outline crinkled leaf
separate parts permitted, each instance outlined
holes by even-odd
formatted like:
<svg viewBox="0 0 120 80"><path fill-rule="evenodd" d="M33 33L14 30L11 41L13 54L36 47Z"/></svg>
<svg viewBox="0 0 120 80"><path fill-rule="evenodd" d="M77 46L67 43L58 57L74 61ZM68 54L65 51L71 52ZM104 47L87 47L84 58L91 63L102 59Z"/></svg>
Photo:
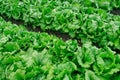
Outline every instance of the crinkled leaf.
<svg viewBox="0 0 120 80"><path fill-rule="evenodd" d="M9 42L6 44L5 45L4 51L10 51L8 52L17 51L20 49L19 45L15 42Z"/></svg>

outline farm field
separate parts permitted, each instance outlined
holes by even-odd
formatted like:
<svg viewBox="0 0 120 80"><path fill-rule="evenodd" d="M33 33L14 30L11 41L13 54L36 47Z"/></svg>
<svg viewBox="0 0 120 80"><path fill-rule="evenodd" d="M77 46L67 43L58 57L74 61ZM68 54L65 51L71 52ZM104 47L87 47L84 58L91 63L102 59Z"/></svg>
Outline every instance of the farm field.
<svg viewBox="0 0 120 80"><path fill-rule="evenodd" d="M0 0L0 80L114 80L120 80L120 15L120 0Z"/></svg>

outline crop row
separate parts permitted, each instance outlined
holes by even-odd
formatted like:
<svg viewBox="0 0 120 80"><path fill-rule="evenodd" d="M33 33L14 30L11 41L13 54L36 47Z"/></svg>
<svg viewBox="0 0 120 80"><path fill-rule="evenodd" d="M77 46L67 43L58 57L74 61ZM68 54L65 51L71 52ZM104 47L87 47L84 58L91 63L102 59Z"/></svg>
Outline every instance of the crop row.
<svg viewBox="0 0 120 80"><path fill-rule="evenodd" d="M0 2L0 14L5 15L6 15L10 18L12 18L22 20L26 23L28 24L31 23L33 27L39 27L43 30L52 30L59 31L63 33L67 33L72 37L76 37L77 39L81 39L82 43L86 42L86 40L88 40L92 41L93 44L98 44L98 47L110 46L111 48L120 50L120 16L114 16L111 14L106 12L102 7L98 8L92 7L92 3L95 3L100 6L103 3L108 4L112 4L111 2L113 1L109 0L99 0L97 3L92 0L85 0L86 2L78 0L70 0L66 1L62 0L50 0L52 1L46 0L37 0L33 1L29 0L25 0L21 1L17 0L13 1L14 0L3 0L1 1ZM119 6L118 0L114 1L113 0L114 4L113 5Z"/></svg>
<svg viewBox="0 0 120 80"><path fill-rule="evenodd" d="M73 40L69 40L65 42L60 39L56 38L56 37L51 35L51 36L45 33L41 33L29 32L23 27L12 24L9 22L5 22L1 17L0 20L0 75L0 79L3 80L30 80L109 80L114 77L114 80L119 80L120 78L119 72L120 70L120 54L117 54L108 47L104 48L98 48L94 46L92 46L91 42L84 43L82 47L78 47L77 41Z"/></svg>

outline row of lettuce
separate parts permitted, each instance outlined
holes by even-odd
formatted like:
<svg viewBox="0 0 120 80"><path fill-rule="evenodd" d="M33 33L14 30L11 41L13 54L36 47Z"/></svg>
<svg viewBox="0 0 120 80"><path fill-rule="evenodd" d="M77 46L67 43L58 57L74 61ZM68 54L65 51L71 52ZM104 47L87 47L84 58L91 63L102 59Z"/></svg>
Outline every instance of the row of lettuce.
<svg viewBox="0 0 120 80"><path fill-rule="evenodd" d="M107 11L111 11L111 10L120 8L120 1L118 0L81 0L79 1L83 1L85 6L87 7L90 6L97 8L99 8L103 9ZM73 0L73 1L74 1L75 0Z"/></svg>
<svg viewBox="0 0 120 80"><path fill-rule="evenodd" d="M3 80L111 80L111 78L115 80L120 80L120 74L119 76L120 70L120 54L117 53L113 51L108 47L102 48L98 48L94 46L92 46L91 42L88 41L81 46L83 47L79 47L77 41L75 40L69 40L65 42L58 38L54 36L43 33L28 32L23 26L18 26L13 24L9 22L5 22L1 17L0 20L0 79Z"/></svg>
<svg viewBox="0 0 120 80"><path fill-rule="evenodd" d="M67 33L72 37L76 37L77 39L81 39L81 40L84 44L84 41L89 40L94 44L98 44L98 47L110 46L113 49L119 49L120 51L120 16L115 16L109 13L107 7L112 8L116 7L116 8L120 6L120 4L119 0L101 0L97 1L93 0L67 0L69 1L63 0L37 0L33 1L29 0L5 0L1 0L0 3L0 14L2 15L6 15L10 18L13 18L17 20L23 20L25 23L30 24L31 23L33 27L39 26L42 30L52 30L59 31L63 33ZM96 9L95 5L99 6Z"/></svg>

